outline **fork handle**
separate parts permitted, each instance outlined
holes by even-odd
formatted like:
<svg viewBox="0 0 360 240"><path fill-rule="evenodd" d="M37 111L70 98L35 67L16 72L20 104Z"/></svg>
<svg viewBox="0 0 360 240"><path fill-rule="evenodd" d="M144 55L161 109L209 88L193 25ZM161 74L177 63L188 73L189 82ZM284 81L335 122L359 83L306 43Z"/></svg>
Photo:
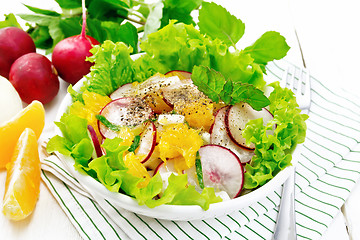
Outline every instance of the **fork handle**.
<svg viewBox="0 0 360 240"><path fill-rule="evenodd" d="M280 204L277 220L273 237L273 240L297 240L296 230L295 209L294 197L295 191L295 167L291 170L290 175L283 185L282 195L281 199Z"/></svg>

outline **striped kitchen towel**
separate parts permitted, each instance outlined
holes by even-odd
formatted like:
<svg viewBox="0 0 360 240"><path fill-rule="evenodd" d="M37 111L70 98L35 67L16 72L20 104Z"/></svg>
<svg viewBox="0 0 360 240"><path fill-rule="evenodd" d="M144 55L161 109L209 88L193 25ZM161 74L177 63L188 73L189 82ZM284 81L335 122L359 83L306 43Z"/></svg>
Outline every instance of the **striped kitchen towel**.
<svg viewBox="0 0 360 240"><path fill-rule="evenodd" d="M331 90L322 82L311 76L312 86L312 98L311 107L307 123L308 127L306 141L295 152L293 157L298 159L296 177L296 206L297 230L299 239L320 239L346 200L359 178L360 174L360 133L360 98L344 90L339 89ZM83 239L182 239L271 239L275 225L281 194L281 186L267 196L247 207L227 215L210 219L195 221L169 221L146 217L115 207L109 200L96 196L92 196L84 190L77 180L68 172L58 157L54 155L42 159L42 178ZM271 62L267 67L266 81L272 81L280 80L290 63L283 61ZM301 73L298 67L295 77Z"/></svg>

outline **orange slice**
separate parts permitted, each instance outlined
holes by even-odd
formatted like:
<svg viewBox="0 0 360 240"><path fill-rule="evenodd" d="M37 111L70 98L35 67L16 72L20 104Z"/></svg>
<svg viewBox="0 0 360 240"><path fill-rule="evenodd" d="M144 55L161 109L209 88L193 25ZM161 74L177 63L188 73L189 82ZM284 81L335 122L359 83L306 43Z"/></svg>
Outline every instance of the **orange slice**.
<svg viewBox="0 0 360 240"><path fill-rule="evenodd" d="M12 220L21 220L30 215L34 208L39 195L40 179L40 164L37 140L37 137L32 129L26 128L21 135L16 145L12 159L7 165L7 174L5 186L5 193L3 201L3 212L6 217Z"/></svg>
<svg viewBox="0 0 360 240"><path fill-rule="evenodd" d="M45 111L43 106L41 102L37 101L33 101L33 102L12 118L8 121L0 125L0 169L3 169L10 160L13 154L14 149L17 141L19 137L25 128L29 128L33 129L38 139L43 129L45 121Z"/></svg>

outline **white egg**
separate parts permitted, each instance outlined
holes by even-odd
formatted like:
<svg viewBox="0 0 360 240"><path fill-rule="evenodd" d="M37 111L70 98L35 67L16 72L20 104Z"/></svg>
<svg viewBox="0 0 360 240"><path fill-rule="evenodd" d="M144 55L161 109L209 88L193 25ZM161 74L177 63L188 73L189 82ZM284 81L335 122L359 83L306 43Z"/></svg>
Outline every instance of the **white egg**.
<svg viewBox="0 0 360 240"><path fill-rule="evenodd" d="M23 108L21 99L19 95L15 89L9 81L5 78L1 76L0 77L0 124L1 124L9 120L15 115Z"/></svg>

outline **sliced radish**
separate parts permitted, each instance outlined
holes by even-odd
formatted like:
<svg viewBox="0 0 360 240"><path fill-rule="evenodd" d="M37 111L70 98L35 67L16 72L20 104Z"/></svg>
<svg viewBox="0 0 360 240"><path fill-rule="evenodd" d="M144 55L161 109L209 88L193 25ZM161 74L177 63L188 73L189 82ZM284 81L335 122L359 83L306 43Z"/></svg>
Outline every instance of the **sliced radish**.
<svg viewBox="0 0 360 240"><path fill-rule="evenodd" d="M186 79L174 83L168 86L163 87L161 90L162 90L162 94L167 101L171 104L181 101L185 102L184 103L205 98L207 97L200 91L198 89L196 85L194 85L191 79Z"/></svg>
<svg viewBox="0 0 360 240"><path fill-rule="evenodd" d="M153 75L155 76L151 77L142 83L136 86L136 94L140 96L145 96L148 94L153 93L157 93L161 92L160 90L166 87L176 84L182 81L176 76L169 77L165 77L158 75Z"/></svg>
<svg viewBox="0 0 360 240"><path fill-rule="evenodd" d="M259 111L254 110L249 104L245 103L238 103L228 108L225 115L225 122L226 130L229 136L234 143L241 147L250 149L254 149L255 145L252 143L248 146L245 139L241 134L249 120L263 118L264 125L266 125L268 121L272 120L273 118L272 114L268 110L264 108Z"/></svg>
<svg viewBox="0 0 360 240"><path fill-rule="evenodd" d="M218 110L215 116L214 122L212 126L211 125L210 139L210 143L213 144L219 145L227 148L233 151L239 158L242 163L246 163L250 161L254 154L254 151L252 150L240 147L234 143L228 135L225 124L225 118L226 112L230 106L226 106Z"/></svg>
<svg viewBox="0 0 360 240"><path fill-rule="evenodd" d="M147 122L145 129L140 135L140 142L138 147L135 151L136 156L137 155L143 155L147 156L140 162L142 163L146 162L150 157L154 151L156 143L156 135L157 133L155 125L153 122Z"/></svg>
<svg viewBox="0 0 360 240"><path fill-rule="evenodd" d="M104 116L110 123L119 126L135 126L140 124L149 119L153 114L152 110L142 99L138 98L132 98L128 97L126 98L122 98L116 99L107 104L100 112L100 115ZM113 138L117 136L116 131L112 130L99 121L98 120L98 125L101 135L105 138Z"/></svg>
<svg viewBox="0 0 360 240"><path fill-rule="evenodd" d="M174 71L170 71L165 74L165 76L178 76L181 80L186 79L190 79L191 77L191 72L189 72L181 70L172 70Z"/></svg>
<svg viewBox="0 0 360 240"><path fill-rule="evenodd" d="M93 158L100 157L103 155L99 141L99 140L94 129L91 125L88 125L87 128L93 144L95 151L95 156L93 156Z"/></svg>
<svg viewBox="0 0 360 240"><path fill-rule="evenodd" d="M205 145L200 148L199 151L203 174L203 179L205 187L213 187L217 191L223 191L227 192L230 198L234 198L239 195L243 186L244 180L244 174L243 167L237 155L227 148L217 145Z"/></svg>
<svg viewBox="0 0 360 240"><path fill-rule="evenodd" d="M135 88L134 88L132 83L128 83L121 86L110 95L110 98L114 100L115 99L126 97L134 96L135 94Z"/></svg>

